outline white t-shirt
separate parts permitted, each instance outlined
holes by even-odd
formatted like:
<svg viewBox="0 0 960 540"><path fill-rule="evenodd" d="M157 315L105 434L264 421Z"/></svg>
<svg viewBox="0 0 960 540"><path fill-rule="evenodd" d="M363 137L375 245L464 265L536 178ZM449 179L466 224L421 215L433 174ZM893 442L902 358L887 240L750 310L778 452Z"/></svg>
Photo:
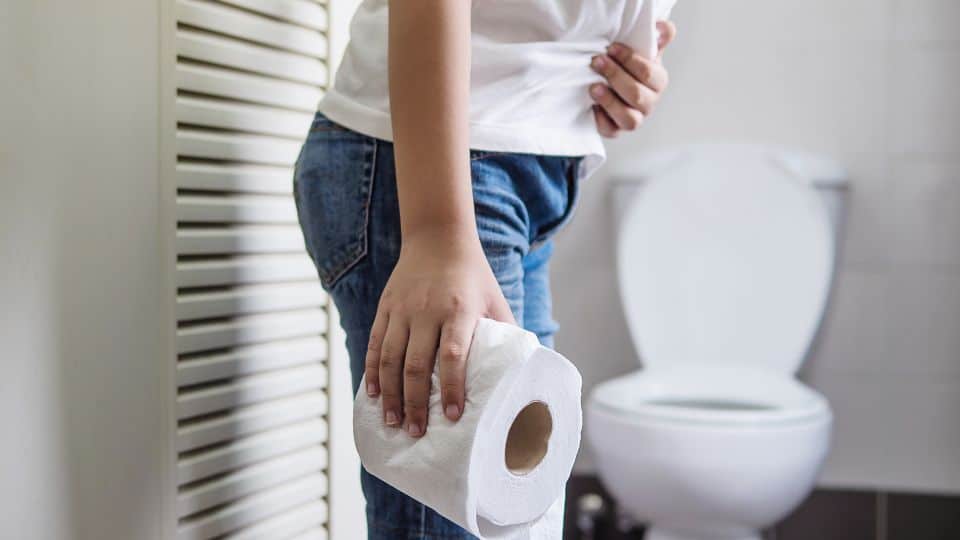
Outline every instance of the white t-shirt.
<svg viewBox="0 0 960 540"><path fill-rule="evenodd" d="M604 148L593 117L588 86L603 79L590 68L591 56L603 53L608 45L619 40L651 55L656 46L655 21L666 17L674 0L472 0L472 53L470 111L470 147L482 150L585 157L580 173L585 178L603 162ZM350 24L351 39L334 82L319 106L321 111L334 121L366 135L392 141L387 70L388 0L363 0Z"/></svg>

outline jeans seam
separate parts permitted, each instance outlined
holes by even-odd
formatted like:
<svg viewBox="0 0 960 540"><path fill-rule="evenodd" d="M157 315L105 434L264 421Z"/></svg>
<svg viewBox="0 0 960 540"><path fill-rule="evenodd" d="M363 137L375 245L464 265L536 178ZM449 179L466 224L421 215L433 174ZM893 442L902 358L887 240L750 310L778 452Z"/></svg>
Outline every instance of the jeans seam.
<svg viewBox="0 0 960 540"><path fill-rule="evenodd" d="M302 222L301 209L301 197L299 196L298 183L297 177L300 161L302 157L306 143L304 143L301 147L293 167L293 174L291 184L292 195L294 202L294 207L297 213L298 222ZM314 263L316 260L305 237L304 239L304 250Z"/></svg>
<svg viewBox="0 0 960 540"><path fill-rule="evenodd" d="M548 226L546 230L537 235L530 243L530 250L534 249L544 244L550 237L561 229L571 221L579 195L578 184L579 180L576 174L575 168L579 166L582 158L576 158L571 160L566 168L565 175L565 180L567 184L567 203L561 218Z"/></svg>
<svg viewBox="0 0 960 540"><path fill-rule="evenodd" d="M339 268L325 273L324 280L328 283L327 287L331 287L342 277L362 260L368 254L370 211L372 203L372 196L374 188L376 171L377 139L369 138L369 147L365 154L366 167L370 170L365 171L367 188L366 199L362 206L363 218L359 233L359 248L348 254L349 260Z"/></svg>

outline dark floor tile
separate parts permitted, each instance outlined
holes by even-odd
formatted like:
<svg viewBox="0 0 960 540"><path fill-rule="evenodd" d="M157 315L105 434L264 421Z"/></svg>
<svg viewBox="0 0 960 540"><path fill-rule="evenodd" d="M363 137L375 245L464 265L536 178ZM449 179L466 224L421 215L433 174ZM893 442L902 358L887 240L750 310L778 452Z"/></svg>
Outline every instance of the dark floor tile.
<svg viewBox="0 0 960 540"><path fill-rule="evenodd" d="M872 492L827 490L816 490L789 516L776 527L775 540L876 540L876 494Z"/></svg>
<svg viewBox="0 0 960 540"><path fill-rule="evenodd" d="M564 532L564 540L642 540L644 531L642 526L626 526L618 521L616 503L594 475L574 475L567 484ZM590 516L582 511L582 506L598 502L597 498L587 499L591 495L600 497L598 506L591 509Z"/></svg>
<svg viewBox="0 0 960 540"><path fill-rule="evenodd" d="M580 531L580 527L578 523L579 513L578 504L582 497L588 494L599 494L606 501L606 494L604 490L596 477L585 475L574 475L567 481L566 491L564 525L564 540L581 540L583 536Z"/></svg>
<svg viewBox="0 0 960 540"><path fill-rule="evenodd" d="M887 540L960 540L960 496L945 496L898 494L889 494L887 501Z"/></svg>

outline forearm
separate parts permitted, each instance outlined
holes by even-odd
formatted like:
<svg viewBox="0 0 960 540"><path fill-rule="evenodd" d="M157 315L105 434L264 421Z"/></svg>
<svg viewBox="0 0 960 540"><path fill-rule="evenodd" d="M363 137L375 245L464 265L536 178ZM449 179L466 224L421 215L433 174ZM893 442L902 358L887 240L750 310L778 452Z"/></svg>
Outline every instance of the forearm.
<svg viewBox="0 0 960 540"><path fill-rule="evenodd" d="M394 148L402 233L404 237L439 228L472 234L475 229L469 158L470 22L471 2L464 0L398 0L390 3L389 24L389 84Z"/></svg>

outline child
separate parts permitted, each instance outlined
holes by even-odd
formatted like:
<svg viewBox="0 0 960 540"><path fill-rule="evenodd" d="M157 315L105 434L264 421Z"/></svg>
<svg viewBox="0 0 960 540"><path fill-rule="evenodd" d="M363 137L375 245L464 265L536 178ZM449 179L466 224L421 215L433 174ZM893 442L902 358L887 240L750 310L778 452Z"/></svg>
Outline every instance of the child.
<svg viewBox="0 0 960 540"><path fill-rule="evenodd" d="M431 375L437 358L443 411L452 422L459 418L464 408L464 364L476 322L481 316L520 324L550 346L557 325L552 319L547 265L553 248L551 237L571 216L580 182L603 160L601 137L638 127L667 84L667 74L658 59L648 61L617 40L638 8L636 0L426 0L395 2L364 0L351 23L351 40L333 87L322 102L295 168L294 193L306 244L322 282L337 305L346 335L355 392L365 372L367 394L382 396L384 423L417 438L425 434ZM370 539L473 538L459 527L363 471ZM659 22L661 51L676 32L670 22Z"/></svg>

